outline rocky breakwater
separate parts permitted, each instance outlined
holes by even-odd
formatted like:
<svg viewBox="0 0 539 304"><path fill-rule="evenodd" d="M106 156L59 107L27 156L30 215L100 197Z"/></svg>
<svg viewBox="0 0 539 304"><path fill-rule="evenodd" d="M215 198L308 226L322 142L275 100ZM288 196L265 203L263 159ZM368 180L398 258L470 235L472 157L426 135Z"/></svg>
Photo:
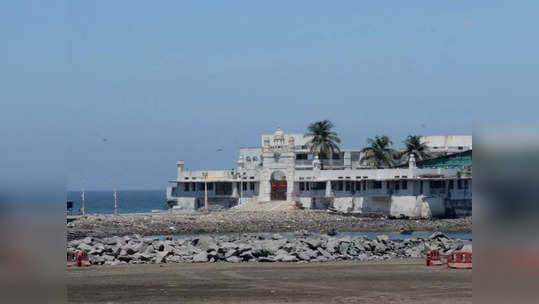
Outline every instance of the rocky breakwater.
<svg viewBox="0 0 539 304"><path fill-rule="evenodd" d="M156 238L143 237L139 235L119 236L100 238L87 237L83 239L69 241L67 245L68 249L78 249L85 250L89 255L90 263L98 265L110 265L156 263L181 263L228 262L232 263L245 262L322 262L342 260L382 260L396 258L422 258L427 250L437 248L443 254L456 250L464 250L471 251L471 241L447 238L443 233L436 232L429 237L416 237L404 240L390 240L386 235L381 235L373 240L363 237L331 237L300 232L296 234L296 238L285 238L279 234L249 234L216 236L206 235L180 239L167 238L163 240Z"/></svg>

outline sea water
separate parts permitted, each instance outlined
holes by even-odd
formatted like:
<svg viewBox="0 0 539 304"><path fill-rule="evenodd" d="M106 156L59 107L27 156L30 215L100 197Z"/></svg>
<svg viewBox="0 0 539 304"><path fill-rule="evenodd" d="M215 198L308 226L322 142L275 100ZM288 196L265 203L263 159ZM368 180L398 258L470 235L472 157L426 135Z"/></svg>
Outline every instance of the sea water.
<svg viewBox="0 0 539 304"><path fill-rule="evenodd" d="M119 213L141 213L150 212L153 210L167 210L166 199L166 190L125 190L123 191L118 191L118 209ZM114 213L114 205L113 190L107 191L85 191L85 208L87 214L110 214ZM69 191L67 194L67 200L73 201L73 215L81 214L81 191Z"/></svg>

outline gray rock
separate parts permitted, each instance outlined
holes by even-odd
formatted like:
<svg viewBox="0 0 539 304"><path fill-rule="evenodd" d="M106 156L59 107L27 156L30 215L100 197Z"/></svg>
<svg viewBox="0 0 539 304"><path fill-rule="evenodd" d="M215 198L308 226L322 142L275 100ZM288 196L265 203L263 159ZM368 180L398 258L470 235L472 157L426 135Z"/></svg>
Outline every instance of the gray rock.
<svg viewBox="0 0 539 304"><path fill-rule="evenodd" d="M375 244L374 252L378 254L382 254L386 252L388 249L388 247L383 243L379 241L378 240Z"/></svg>
<svg viewBox="0 0 539 304"><path fill-rule="evenodd" d="M91 237L87 237L79 241L83 244L90 245L92 245L93 241L93 238Z"/></svg>
<svg viewBox="0 0 539 304"><path fill-rule="evenodd" d="M257 260L259 262L274 262L276 261L275 258L271 257L258 257Z"/></svg>
<svg viewBox="0 0 539 304"><path fill-rule="evenodd" d="M120 261L127 262L131 261L133 258L133 256L127 255L121 255L116 258Z"/></svg>
<svg viewBox="0 0 539 304"><path fill-rule="evenodd" d="M429 239L440 239L444 238L447 239L448 237L444 234L441 232L434 232L430 237L429 235Z"/></svg>
<svg viewBox="0 0 539 304"><path fill-rule="evenodd" d="M309 238L304 241L310 248L315 250L316 249L320 247L321 247L322 243L321 239Z"/></svg>
<svg viewBox="0 0 539 304"><path fill-rule="evenodd" d="M148 252L142 252L144 253L139 253L138 255L138 259L144 261L148 262L152 260L154 257L154 255L152 254L146 253Z"/></svg>
<svg viewBox="0 0 539 304"><path fill-rule="evenodd" d="M235 243L229 242L224 242L219 245L220 250L227 251L231 249L235 249L239 247Z"/></svg>
<svg viewBox="0 0 539 304"><path fill-rule="evenodd" d="M282 238L284 237L280 234L273 234L271 238L274 240L284 239Z"/></svg>
<svg viewBox="0 0 539 304"><path fill-rule="evenodd" d="M243 259L237 256L231 256L225 259L227 260L225 261L233 263L238 263L242 261L243 261Z"/></svg>
<svg viewBox="0 0 539 304"><path fill-rule="evenodd" d="M268 253L270 255L275 255L279 249L280 249L283 244L284 243L277 241L279 240L275 240L271 241L265 241L262 243L262 247L264 251Z"/></svg>
<svg viewBox="0 0 539 304"><path fill-rule="evenodd" d="M321 248L316 249L327 259L332 259L333 257L330 253L323 249Z"/></svg>
<svg viewBox="0 0 539 304"><path fill-rule="evenodd" d="M460 250L461 251L465 251L472 252L472 244L466 244L468 245L464 245Z"/></svg>
<svg viewBox="0 0 539 304"><path fill-rule="evenodd" d="M247 261L250 260L254 259L254 257L251 251L246 251L244 252L243 252L239 255L242 259Z"/></svg>
<svg viewBox="0 0 539 304"><path fill-rule="evenodd" d="M296 254L300 260L306 261L310 261L311 260L311 256L305 252L300 252Z"/></svg>
<svg viewBox="0 0 539 304"><path fill-rule="evenodd" d="M200 249L205 250L208 252L213 250L216 251L220 248L219 247L217 244L211 237L207 236L201 236L197 244L197 247L202 248Z"/></svg>
<svg viewBox="0 0 539 304"><path fill-rule="evenodd" d="M376 238L377 241L386 244L389 242L389 237L386 235L378 235Z"/></svg>
<svg viewBox="0 0 539 304"><path fill-rule="evenodd" d="M203 251L193 256L193 262L199 263L204 262L208 262L208 256L207 252Z"/></svg>
<svg viewBox="0 0 539 304"><path fill-rule="evenodd" d="M111 266L115 266L123 264L125 264L117 260L113 260L115 261L105 261L104 264L107 265Z"/></svg>
<svg viewBox="0 0 539 304"><path fill-rule="evenodd" d="M104 255L102 256L105 262L108 261L114 261L116 258L114 256L108 255Z"/></svg>
<svg viewBox="0 0 539 304"><path fill-rule="evenodd" d="M313 261L320 262L327 262L328 260L329 259L325 256L319 256Z"/></svg>
<svg viewBox="0 0 539 304"><path fill-rule="evenodd" d="M81 250L83 250L87 252L88 253L94 250L94 247L91 246L86 243L80 243L78 247Z"/></svg>
<svg viewBox="0 0 539 304"><path fill-rule="evenodd" d="M90 263L94 265L100 265L104 263L105 262L105 258L102 256L91 255L89 258Z"/></svg>
<svg viewBox="0 0 539 304"><path fill-rule="evenodd" d="M275 257L275 258L277 261L288 262L296 262L298 261L297 257L289 254L288 254L285 250L283 254L282 252Z"/></svg>
<svg viewBox="0 0 539 304"><path fill-rule="evenodd" d="M295 234L296 236L303 237L311 235L311 233L309 231L305 230L298 230L300 231L296 231Z"/></svg>
<svg viewBox="0 0 539 304"><path fill-rule="evenodd" d="M252 246L248 244L242 243L240 243L237 248L238 252L241 253L246 251L250 251L252 248Z"/></svg>
<svg viewBox="0 0 539 304"><path fill-rule="evenodd" d="M166 257L166 263L178 263L182 262L182 261L181 257L172 255Z"/></svg>
<svg viewBox="0 0 539 304"><path fill-rule="evenodd" d="M227 258L234 256L237 256L239 253L239 251L235 249L232 248L230 249L225 253L224 257Z"/></svg>
<svg viewBox="0 0 539 304"><path fill-rule="evenodd" d="M337 250L339 246L341 241L338 239L334 238L330 238L327 243L326 246L326 250L331 253L335 253Z"/></svg>
<svg viewBox="0 0 539 304"><path fill-rule="evenodd" d="M166 257L172 253L171 251L161 251L156 253L155 258L156 263L162 263L166 262Z"/></svg>
<svg viewBox="0 0 539 304"><path fill-rule="evenodd" d="M347 254L350 247L350 243L346 242L342 242L339 246L339 252L342 254Z"/></svg>

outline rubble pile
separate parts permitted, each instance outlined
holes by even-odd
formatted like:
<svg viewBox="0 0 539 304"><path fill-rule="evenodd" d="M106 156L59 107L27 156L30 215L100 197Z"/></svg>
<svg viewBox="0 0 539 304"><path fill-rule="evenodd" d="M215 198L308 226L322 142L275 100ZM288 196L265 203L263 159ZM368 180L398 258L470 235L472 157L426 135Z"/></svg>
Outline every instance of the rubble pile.
<svg viewBox="0 0 539 304"><path fill-rule="evenodd" d="M233 263L246 262L321 262L345 260L381 260L397 258L417 258L424 257L425 252L430 249L439 249L441 254L457 250L471 251L471 240L450 239L442 233L437 232L428 237L415 237L403 240L391 240L385 235L379 235L373 240L366 237L332 237L324 235L312 234L306 231L295 232L295 237L287 238L279 234L267 234L203 235L177 239L170 237L164 239L145 237L138 235L117 236L101 238L87 237L83 239L69 241L66 249L87 251L91 264L104 265L136 264L227 262Z"/></svg>

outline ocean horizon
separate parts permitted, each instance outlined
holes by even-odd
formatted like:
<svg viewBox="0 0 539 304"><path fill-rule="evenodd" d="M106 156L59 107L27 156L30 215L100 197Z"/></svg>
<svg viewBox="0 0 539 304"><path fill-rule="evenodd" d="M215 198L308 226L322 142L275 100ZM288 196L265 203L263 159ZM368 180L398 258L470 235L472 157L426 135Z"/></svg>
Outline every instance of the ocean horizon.
<svg viewBox="0 0 539 304"><path fill-rule="evenodd" d="M139 213L150 212L157 209L167 209L166 198L166 190L118 190L118 213ZM85 206L87 214L114 214L114 200L113 195L114 191L112 190L85 190ZM73 207L72 214L77 215L81 214L81 190L67 191L67 200L73 201Z"/></svg>

